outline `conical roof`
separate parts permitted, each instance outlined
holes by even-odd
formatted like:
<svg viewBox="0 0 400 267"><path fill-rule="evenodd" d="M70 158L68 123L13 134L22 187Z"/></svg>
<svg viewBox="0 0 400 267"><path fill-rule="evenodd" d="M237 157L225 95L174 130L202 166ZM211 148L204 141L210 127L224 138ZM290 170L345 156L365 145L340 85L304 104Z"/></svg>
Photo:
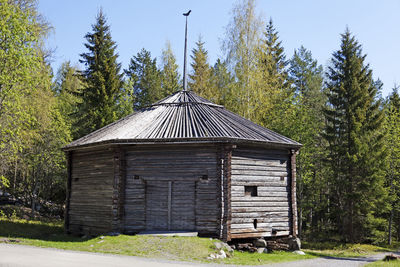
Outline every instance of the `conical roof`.
<svg viewBox="0 0 400 267"><path fill-rule="evenodd" d="M158 102L153 104L104 127L72 142L64 148L68 150L77 147L106 143L131 143L176 142L227 141L274 144L288 147L299 148L301 144L288 138L256 124L232 112L201 97L190 91L179 91Z"/></svg>

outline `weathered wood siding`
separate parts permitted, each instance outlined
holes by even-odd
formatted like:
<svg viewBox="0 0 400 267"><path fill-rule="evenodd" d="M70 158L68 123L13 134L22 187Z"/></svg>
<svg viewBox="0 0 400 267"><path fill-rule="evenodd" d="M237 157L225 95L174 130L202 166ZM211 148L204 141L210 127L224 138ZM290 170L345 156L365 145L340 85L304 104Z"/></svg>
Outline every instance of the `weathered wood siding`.
<svg viewBox="0 0 400 267"><path fill-rule="evenodd" d="M144 146L135 146L126 150L126 177L125 208L124 218L125 222L125 232L132 233L147 230L195 230L202 234L218 235L220 223L220 204L218 183L219 175L217 159L218 155L216 146L201 146L165 145L156 147Z"/></svg>
<svg viewBox="0 0 400 267"><path fill-rule="evenodd" d="M278 236L289 235L291 227L290 203L290 171L289 150L273 150L239 147L233 150L231 165L232 172L231 177L231 238L239 238L269 236ZM245 196L245 186L257 186L257 196ZM255 229L255 219L257 224Z"/></svg>
<svg viewBox="0 0 400 267"><path fill-rule="evenodd" d="M110 150L104 149L105 150L81 151L73 151L71 161L71 189L69 202L68 221L68 231L74 234L94 234L111 231L112 227L112 200L113 192L114 170L113 154Z"/></svg>

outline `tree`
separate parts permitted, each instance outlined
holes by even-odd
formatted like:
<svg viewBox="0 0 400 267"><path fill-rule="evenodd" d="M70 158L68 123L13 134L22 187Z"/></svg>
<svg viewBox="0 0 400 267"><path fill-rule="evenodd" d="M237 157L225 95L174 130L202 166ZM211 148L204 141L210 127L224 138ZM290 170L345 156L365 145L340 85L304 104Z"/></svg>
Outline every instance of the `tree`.
<svg viewBox="0 0 400 267"><path fill-rule="evenodd" d="M230 107L232 111L249 119L253 119L254 111L253 105L258 101L256 91L252 82L253 76L257 63L257 50L259 46L264 24L262 19L256 13L256 6L254 0L244 0L234 5L232 11L232 17L230 22L227 26L222 48L226 57L226 62L228 69L234 76L236 81L235 85L232 89L230 98L233 102Z"/></svg>
<svg viewBox="0 0 400 267"><path fill-rule="evenodd" d="M231 110L235 102L232 98L233 93L232 92L235 88L235 83L234 78L228 70L226 63L218 59L214 66L212 67L211 72L210 87L214 93L210 100L218 104L224 105L227 108Z"/></svg>
<svg viewBox="0 0 400 267"><path fill-rule="evenodd" d="M32 86L37 79L35 75L36 69L40 67L41 61L38 51L47 32L49 26L42 19L37 12L36 3L28 0L24 1L18 1L0 0L0 31L1 35L0 50L0 60L1 64L0 71L0 179L2 185L9 185L8 171L10 167L17 159L17 155L22 146L23 131L24 125L29 124L32 118L25 111L24 101L35 88Z"/></svg>
<svg viewBox="0 0 400 267"><path fill-rule="evenodd" d="M181 78L178 70L178 66L176 63L176 59L171 47L171 43L167 40L165 49L162 52L162 58L161 60L162 64L161 68L162 82L162 90L165 95L169 95L177 91L181 88Z"/></svg>
<svg viewBox="0 0 400 267"><path fill-rule="evenodd" d="M159 100L168 94L162 90L161 84L162 80L161 71L157 67L156 58L152 59L151 57L151 53L143 48L137 55L132 57L128 68L125 72L128 77L131 81L133 87L134 103L134 109L136 110L152 104L153 103Z"/></svg>
<svg viewBox="0 0 400 267"><path fill-rule="evenodd" d="M121 65L117 61L118 55L116 52L116 43L112 40L110 28L107 24L105 14L100 10L96 18L96 24L92 25L92 33L88 33L84 36L87 42L85 46L89 51L86 53L82 53L80 62L84 64L86 68L82 73L82 76L85 87L82 97L83 101L80 107L80 121L81 129L80 136L84 135L105 126L118 119L118 104L121 97L122 75L120 72Z"/></svg>
<svg viewBox="0 0 400 267"><path fill-rule="evenodd" d="M215 96L214 92L212 90L210 82L211 74L211 69L208 63L208 52L204 47L204 43L202 39L200 35L195 47L197 48L193 48L191 58L193 62L191 64L192 69L192 74L189 75L190 80L188 85L191 90L195 92L199 95L207 99L214 100Z"/></svg>
<svg viewBox="0 0 400 267"><path fill-rule="evenodd" d="M289 71L289 78L295 91L296 97L296 118L292 125L296 127L292 138L304 144L296 160L298 209L299 235L302 235L302 230L308 228L313 231L312 235L322 231L321 226L326 225L324 222L328 203L326 181L325 165L323 160L326 156L325 143L321 134L324 128L324 121L323 110L326 100L323 90L323 71L322 67L317 61L312 58L311 52L306 49L303 46L296 50L290 62Z"/></svg>
<svg viewBox="0 0 400 267"><path fill-rule="evenodd" d="M277 32L273 25L271 18L265 30L262 42L257 51L257 68L252 74L251 82L255 88L253 106L255 112L253 112L254 120L266 127L288 136L292 136L295 129L293 126L296 120L295 109L295 93L288 78L287 63L282 45Z"/></svg>
<svg viewBox="0 0 400 267"><path fill-rule="evenodd" d="M384 115L380 109L380 102L376 97L379 89L372 79L372 72L367 64L360 45L347 29L342 36L340 50L334 52L326 75L328 80L326 84L328 100L325 112L325 118L327 123L325 137L328 143L329 159L333 175L331 179L331 214L336 222L337 228L347 242L364 241L368 234L380 229L374 220L374 215L384 208L382 204L386 193L383 183L383 169L385 165L385 155L383 149L383 137L381 129Z"/></svg>
<svg viewBox="0 0 400 267"><path fill-rule="evenodd" d="M80 76L80 72L77 66L72 66L69 60L62 64L57 73L54 89L56 95L59 102L60 109L60 113L64 116L64 119L69 126L73 139L76 139L81 131L79 123L79 105L82 105L82 97L84 85Z"/></svg>
<svg viewBox="0 0 400 267"><path fill-rule="evenodd" d="M398 93L398 89L395 87L392 93L388 96L386 108L385 125L385 131L387 134L385 141L386 148L388 152L388 167L386 170L387 183L389 187L390 203L390 213L388 223L388 243L391 244L392 237L393 222L397 216L397 222L400 222L400 150L400 97ZM399 226L397 226L397 232L399 238L399 230L400 232Z"/></svg>

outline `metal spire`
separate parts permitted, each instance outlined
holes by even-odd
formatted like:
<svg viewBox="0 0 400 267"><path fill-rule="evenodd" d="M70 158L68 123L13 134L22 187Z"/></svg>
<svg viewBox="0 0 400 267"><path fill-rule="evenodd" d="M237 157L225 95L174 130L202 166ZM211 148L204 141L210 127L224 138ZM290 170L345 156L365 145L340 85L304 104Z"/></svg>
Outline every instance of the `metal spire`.
<svg viewBox="0 0 400 267"><path fill-rule="evenodd" d="M186 77L187 61L187 18L191 12L191 10L190 9L187 13L183 13L183 14L186 18L185 31L185 38L184 55L184 62L183 79L183 91L187 91L187 81Z"/></svg>

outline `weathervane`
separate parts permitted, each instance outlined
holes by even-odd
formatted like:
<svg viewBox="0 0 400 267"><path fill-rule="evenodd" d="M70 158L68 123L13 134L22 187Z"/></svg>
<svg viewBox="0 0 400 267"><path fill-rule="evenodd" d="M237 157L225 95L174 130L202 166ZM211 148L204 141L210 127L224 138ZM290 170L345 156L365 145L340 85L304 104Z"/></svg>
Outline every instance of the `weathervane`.
<svg viewBox="0 0 400 267"><path fill-rule="evenodd" d="M187 17L190 15L191 11L190 9L187 13L183 13L186 19L185 30L185 38L184 55L184 62L183 79L183 90L186 91L187 89L186 69L187 61Z"/></svg>

